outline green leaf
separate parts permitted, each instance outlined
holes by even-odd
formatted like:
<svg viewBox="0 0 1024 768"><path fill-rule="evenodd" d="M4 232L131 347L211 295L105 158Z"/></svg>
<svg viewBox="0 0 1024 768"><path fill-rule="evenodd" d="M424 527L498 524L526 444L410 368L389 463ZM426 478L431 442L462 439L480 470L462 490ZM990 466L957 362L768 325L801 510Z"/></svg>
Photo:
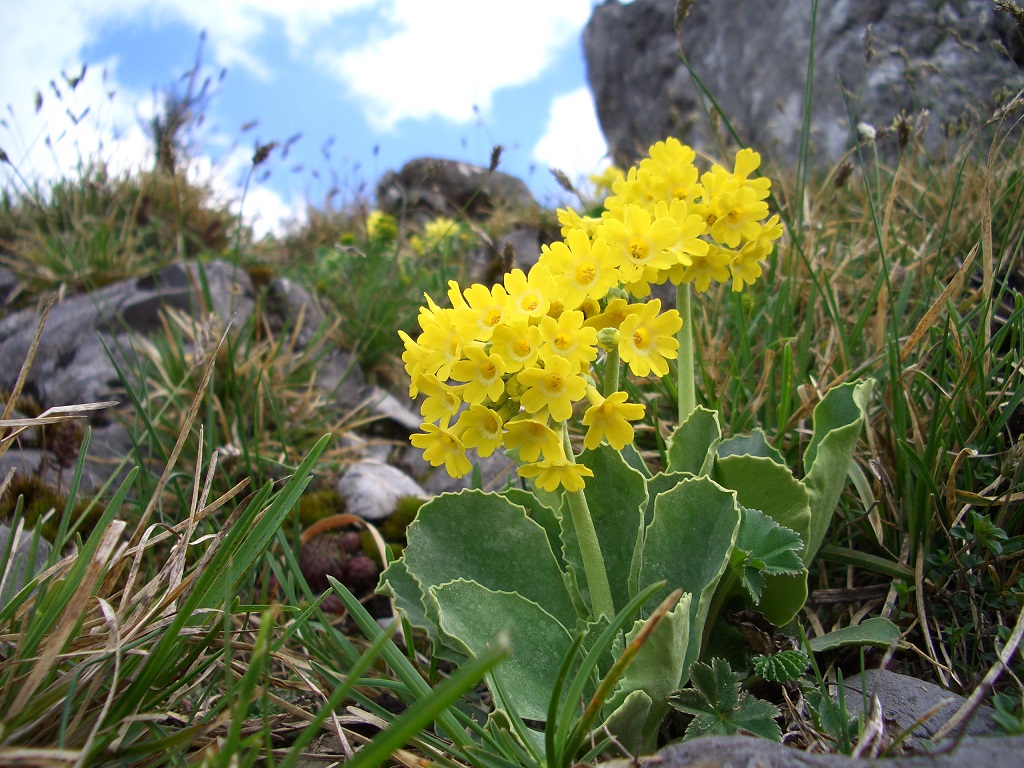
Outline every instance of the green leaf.
<svg viewBox="0 0 1024 768"><path fill-rule="evenodd" d="M459 578L475 582L492 591L517 593L540 606L566 626L574 626L577 614L565 585L562 574L543 527L528 517L524 508L499 495L475 490L465 490L455 494L442 494L421 507L414 522L407 529L408 543L401 558L410 574L416 578L424 591L429 592L430 588ZM432 601L423 600L427 615L432 618Z"/></svg>
<svg viewBox="0 0 1024 768"><path fill-rule="evenodd" d="M782 683L796 680L806 671L811 661L805 652L798 650L787 650L768 656L758 654L753 659L755 672L766 680Z"/></svg>
<svg viewBox="0 0 1024 768"><path fill-rule="evenodd" d="M513 706L521 718L543 721L547 716L552 683L557 679L563 658L572 645L572 638L568 629L536 603L514 593L494 591L472 581L458 579L448 583L431 587L430 594L439 606L441 632L459 644L468 656L482 657L500 634L507 633L511 651L509 658L490 672L487 677L497 676L509 706Z"/></svg>
<svg viewBox="0 0 1024 768"><path fill-rule="evenodd" d="M781 466L786 464L779 451L769 443L765 434L760 428L756 428L748 435L737 435L724 440L720 443L717 449L717 456L719 460L734 455L740 456L745 455L770 459Z"/></svg>
<svg viewBox="0 0 1024 768"><path fill-rule="evenodd" d="M875 382L869 379L845 384L832 388L815 408L813 415L813 436L804 456L805 476L803 482L810 494L811 525L803 560L808 565L818 551L830 523L848 474L850 463L865 420L868 402Z"/></svg>
<svg viewBox="0 0 1024 768"><path fill-rule="evenodd" d="M654 749L660 724L668 710L668 697L683 684L690 637L690 612L691 594L684 594L674 609L666 615L640 649L617 687L609 705L610 712L616 710L637 691L643 691L651 702L645 726L640 733L643 754L648 753ZM642 628L644 621L637 620L625 639L626 646L633 641Z"/></svg>
<svg viewBox="0 0 1024 768"><path fill-rule="evenodd" d="M688 472L695 475L707 474L713 462L716 448L721 440L722 434L717 411L707 409L702 406L698 407L679 425L669 438L667 453L667 472Z"/></svg>
<svg viewBox="0 0 1024 768"><path fill-rule="evenodd" d="M746 508L759 510L779 524L796 532L801 538L801 554L810 532L810 495L802 483L795 478L789 468L767 457L748 455L733 455L718 459L713 474L714 479L725 488L736 491L739 503Z"/></svg>
<svg viewBox="0 0 1024 768"><path fill-rule="evenodd" d="M740 524L741 512L734 493L723 488L708 477L694 477L683 480L657 497L653 519L644 532L643 546L640 552L639 584L646 585L665 579L667 586L648 605L648 613L664 598L669 590L679 588L693 596L690 606L690 638L700 638L714 592L728 565ZM690 642L685 669L698 656L700 642Z"/></svg>
<svg viewBox="0 0 1024 768"><path fill-rule="evenodd" d="M825 635L811 639L809 643L810 649L816 653L835 649L844 646L853 646L867 645L886 649L901 637L901 631L897 626L887 619L880 617L866 619L857 625L833 631Z"/></svg>
<svg viewBox="0 0 1024 768"><path fill-rule="evenodd" d="M802 541L796 532L779 524L759 510L742 507L743 515L735 546L737 550L746 555L739 567L741 572L741 582L748 591L755 605L759 604L765 583L764 575L796 575L804 568L799 553L802 548Z"/></svg>
<svg viewBox="0 0 1024 768"><path fill-rule="evenodd" d="M781 730L775 720L780 714L778 708L769 702L757 699L745 692L741 692L739 678L724 659L714 658L710 666L701 662L694 663L690 671L691 688L678 691L671 697L670 702L675 709L694 716L683 737L688 740L696 737L714 735L731 735L741 731L753 734L777 742L781 742Z"/></svg>
<svg viewBox="0 0 1024 768"><path fill-rule="evenodd" d="M391 563L381 575L376 593L392 598L397 609L402 612L411 625L427 630L431 640L436 645L439 639L437 625L427 617L423 599L424 593L418 580L408 572L405 562L401 559Z"/></svg>

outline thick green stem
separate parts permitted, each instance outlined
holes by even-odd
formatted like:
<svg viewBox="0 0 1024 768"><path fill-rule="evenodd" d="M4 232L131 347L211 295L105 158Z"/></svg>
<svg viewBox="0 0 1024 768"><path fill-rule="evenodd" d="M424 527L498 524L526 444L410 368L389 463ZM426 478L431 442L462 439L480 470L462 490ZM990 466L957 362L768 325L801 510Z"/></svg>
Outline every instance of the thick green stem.
<svg viewBox="0 0 1024 768"><path fill-rule="evenodd" d="M695 370L693 344L693 318L691 304L691 291L689 283L682 283L676 287L676 305L682 319L682 325L677 335L679 346L677 365L677 383L678 421L680 425L696 408L695 391Z"/></svg>
<svg viewBox="0 0 1024 768"><path fill-rule="evenodd" d="M605 372L603 383L603 396L607 397L618 390L619 385L620 365L620 360L618 347L616 346L607 351L606 357Z"/></svg>
<svg viewBox="0 0 1024 768"><path fill-rule="evenodd" d="M584 492L581 489L573 492L566 491L569 508L582 556L585 574L590 593L592 609L595 617L606 616L610 618L616 615L607 574L600 545ZM571 462L576 462L571 446L566 425L562 424L562 434L566 457Z"/></svg>

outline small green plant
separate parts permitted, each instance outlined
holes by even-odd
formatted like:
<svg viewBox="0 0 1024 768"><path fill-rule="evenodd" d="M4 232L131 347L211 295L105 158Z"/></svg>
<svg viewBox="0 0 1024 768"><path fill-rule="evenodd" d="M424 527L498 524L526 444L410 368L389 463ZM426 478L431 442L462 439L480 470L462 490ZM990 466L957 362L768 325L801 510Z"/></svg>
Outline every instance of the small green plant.
<svg viewBox="0 0 1024 768"><path fill-rule="evenodd" d="M702 736L729 735L744 732L777 742L781 741L781 731L776 719L780 714L778 708L769 702L757 699L747 692L741 690L741 680L724 659L713 658L710 665L697 661L690 670L691 687L675 692L670 698L671 707L694 717L686 728L685 738L690 739Z"/></svg>

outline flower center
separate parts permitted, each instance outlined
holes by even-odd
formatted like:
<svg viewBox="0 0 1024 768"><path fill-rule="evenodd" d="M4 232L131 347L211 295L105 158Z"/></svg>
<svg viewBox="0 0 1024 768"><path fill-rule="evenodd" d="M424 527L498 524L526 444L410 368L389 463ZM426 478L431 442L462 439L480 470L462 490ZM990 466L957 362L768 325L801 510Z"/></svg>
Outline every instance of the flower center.
<svg viewBox="0 0 1024 768"><path fill-rule="evenodd" d="M597 271L595 265L591 263L578 265L575 271L575 279L578 284L583 285L590 285L596 278Z"/></svg>
<svg viewBox="0 0 1024 768"><path fill-rule="evenodd" d="M649 255L649 245L643 238L634 238L630 240L628 247L628 252L631 258L635 261L641 262L646 260Z"/></svg>
<svg viewBox="0 0 1024 768"><path fill-rule="evenodd" d="M532 350L532 344L526 339L520 339L514 343L513 348L514 354L521 358L524 358L529 355Z"/></svg>
<svg viewBox="0 0 1024 768"><path fill-rule="evenodd" d="M571 335L566 333L557 333L553 341L555 347L564 352L572 348L573 344L573 339Z"/></svg>
<svg viewBox="0 0 1024 768"><path fill-rule="evenodd" d="M639 327L634 331L632 336L633 346L639 350L646 350L650 343L650 333L648 329L644 327Z"/></svg>
<svg viewBox="0 0 1024 768"><path fill-rule="evenodd" d="M488 361L482 364L480 368L480 371L484 379L493 379L496 372L496 367L493 363Z"/></svg>
<svg viewBox="0 0 1024 768"><path fill-rule="evenodd" d="M484 317L484 324L488 327L493 327L500 323L502 318L502 312L500 308L495 307L487 312Z"/></svg>
<svg viewBox="0 0 1024 768"><path fill-rule="evenodd" d="M521 305L522 309L526 312L529 313L537 309L540 305L540 300L535 294L527 296L522 300Z"/></svg>
<svg viewBox="0 0 1024 768"><path fill-rule="evenodd" d="M547 391L552 394L559 394L563 388L564 382L562 377L557 375L549 375L545 380L545 386Z"/></svg>

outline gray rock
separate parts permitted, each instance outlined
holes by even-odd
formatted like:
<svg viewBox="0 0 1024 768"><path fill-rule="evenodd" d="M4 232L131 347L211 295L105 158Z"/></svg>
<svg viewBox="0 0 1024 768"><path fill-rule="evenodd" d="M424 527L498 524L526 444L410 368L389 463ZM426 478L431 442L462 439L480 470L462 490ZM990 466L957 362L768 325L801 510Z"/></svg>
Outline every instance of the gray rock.
<svg viewBox="0 0 1024 768"><path fill-rule="evenodd" d="M150 276L115 283L86 295L73 296L54 306L40 335L40 341L25 383L24 393L34 398L42 408L112 400L126 403L119 370L133 386L142 365L132 341L135 336L149 334L161 328L160 308L169 307L191 314L199 323L209 310L224 326L232 317L237 325L245 322L255 307L253 288L248 275L235 265L221 261L172 265ZM100 486L118 469L130 450L131 440L109 410L94 411L88 419L94 430L87 460L88 474L82 487L84 493ZM11 391L27 354L40 317L35 310L22 310L0 320L0 389ZM37 468L41 455L27 455L9 461Z"/></svg>
<svg viewBox="0 0 1024 768"><path fill-rule="evenodd" d="M617 162L627 168L655 142L671 136L716 154L717 143L690 74L680 59L680 49L745 143L781 162L794 162L798 152L811 27L811 4L802 0L766 0L756 3L737 3L732 0L700 0L693 5L677 39L673 28L676 0L638 0L626 6L612 0L596 7L583 35L587 72L602 129ZM852 143L853 127L862 121L884 129L903 111L912 116L930 111L924 144L931 152L941 148L946 130L966 117L973 125L991 116L995 108L1024 87L1020 34L1006 15L995 12L991 0L901 0L848 0L818 5L811 142L818 165L831 165Z"/></svg>
<svg viewBox="0 0 1024 768"><path fill-rule="evenodd" d="M398 216L425 212L431 215L464 216L480 219L499 209L537 206L525 182L508 174L456 161L436 158L419 158L407 162L399 172L390 171L383 176L378 185L377 192L378 205L386 212Z"/></svg>
<svg viewBox="0 0 1024 768"><path fill-rule="evenodd" d="M890 732L901 733L914 729L910 735L920 741L932 737L964 702L965 698L929 682L886 670L868 670L844 680L846 708L853 717L863 713L864 692L869 700L872 695L877 696L884 721L890 726ZM966 731L969 735L978 736L991 733L995 727L990 707L981 707L967 726ZM915 727L916 722L927 717L924 722Z"/></svg>
<svg viewBox="0 0 1024 768"><path fill-rule="evenodd" d="M1017 766L1022 764L1021 752L1024 748L1024 737L988 738L966 738L951 751L898 757L883 760L859 759L838 755L814 755L757 738L738 736L701 738L668 747L653 756L636 760L614 760L602 764L603 768L736 768L867 768L882 766L886 768L960 768L973 765L994 768Z"/></svg>
<svg viewBox="0 0 1024 768"><path fill-rule="evenodd" d="M316 298L300 285L285 277L278 277L267 286L265 298L265 307L270 328L275 332L297 333L296 346L298 350L305 350L327 322L326 315ZM296 329L295 325L301 321L302 325Z"/></svg>
<svg viewBox="0 0 1024 768"><path fill-rule="evenodd" d="M350 466L338 481L337 486L338 493L345 499L347 512L357 515L369 521L380 521L391 515L399 501L407 497L427 498L427 493L414 480L393 466L369 459L365 459Z"/></svg>

